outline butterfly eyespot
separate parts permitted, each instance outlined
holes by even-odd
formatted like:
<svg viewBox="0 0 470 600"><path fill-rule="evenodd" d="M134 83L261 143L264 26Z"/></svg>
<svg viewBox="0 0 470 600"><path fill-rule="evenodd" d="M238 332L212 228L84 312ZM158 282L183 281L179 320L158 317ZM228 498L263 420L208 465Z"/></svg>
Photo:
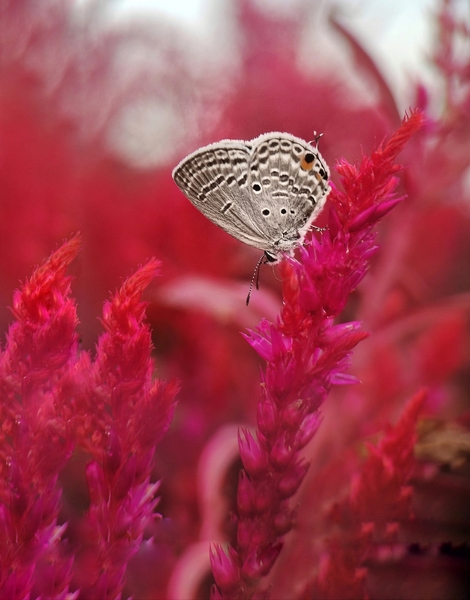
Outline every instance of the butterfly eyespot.
<svg viewBox="0 0 470 600"><path fill-rule="evenodd" d="M326 173L324 169L322 168L320 168L319 173L324 180L327 180L328 178Z"/></svg>
<svg viewBox="0 0 470 600"><path fill-rule="evenodd" d="M315 155L312 153L308 152L302 157L300 165L302 169L307 171L312 169L315 159Z"/></svg>
<svg viewBox="0 0 470 600"><path fill-rule="evenodd" d="M283 215L287 214L287 209L283 207L283 208L280 209L280 213Z"/></svg>
<svg viewBox="0 0 470 600"><path fill-rule="evenodd" d="M260 184L256 182L252 184L252 188L254 192L258 193L260 192L262 188Z"/></svg>
<svg viewBox="0 0 470 600"><path fill-rule="evenodd" d="M264 217L265 216L269 216L270 212L270 210L266 208L265 208L261 211Z"/></svg>

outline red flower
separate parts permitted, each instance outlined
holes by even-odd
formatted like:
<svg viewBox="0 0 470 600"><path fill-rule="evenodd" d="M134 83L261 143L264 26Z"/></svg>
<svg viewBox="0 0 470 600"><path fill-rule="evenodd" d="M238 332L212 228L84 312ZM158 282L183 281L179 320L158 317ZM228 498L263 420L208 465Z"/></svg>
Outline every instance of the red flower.
<svg viewBox="0 0 470 600"><path fill-rule="evenodd" d="M61 493L57 483L57 476L70 458L76 441L96 457L87 467L88 485L91 502L86 525L90 533L82 541L90 548L80 556L75 568L85 559L88 567L78 576L83 593L91 597L117 596L123 588L127 563L140 544L144 528L153 516L158 485L149 483L156 444L167 429L171 420L177 386L152 379L150 329L144 322L146 305L139 301L140 294L156 274L157 262L151 261L128 279L112 301L105 305L103 322L108 331L100 337L96 359L92 362L85 352L78 353L76 331L77 321L75 303L70 297L70 277L65 276L66 268L78 252L80 239L76 237L59 249L14 296L13 311L16 321L10 328L6 347L0 361L2 401L1 406L4 431L1 452L3 478L1 516L1 589L6 598L25 598L33 589L49 597L66 597L72 578L72 559L65 556L60 542L66 528L58 525Z"/></svg>
<svg viewBox="0 0 470 600"><path fill-rule="evenodd" d="M345 529L327 540L318 580L313 583L313 596L321 598L362 598L368 595L366 585L367 563L375 549L375 545L380 538L390 544L396 541L399 523L408 522L412 519L410 482L415 466L413 448L416 442L416 425L419 414L426 396L424 392L419 392L408 404L400 420L394 428L389 427L386 435L376 447L369 445L369 455L352 485L350 495L342 504L336 505L330 515L336 526L340 525Z"/></svg>
<svg viewBox="0 0 470 600"><path fill-rule="evenodd" d="M155 496L160 484L150 483L156 445L169 427L173 415L174 397L179 388L174 382L169 384L153 379L153 362L150 357L152 347L149 326L144 322L146 304L140 301L141 292L158 273L158 263L153 259L128 279L112 299L104 305L103 322L106 332L99 339L94 363L84 354L74 373L78 441L95 459L87 465L86 473L91 502L85 527L88 534L83 540L84 548L77 562L84 567L77 570L79 587L86 597L116 597L121 593L126 580L126 567L131 557L137 552L142 541L144 530L154 517L157 500Z"/></svg>
<svg viewBox="0 0 470 600"><path fill-rule="evenodd" d="M65 276L66 269L78 252L80 241L76 236L53 254L14 295L13 312L16 320L9 329L6 346L0 358L1 420L3 428L0 451L2 479L1 486L0 527L1 565L0 588L4 597L23 598L29 595L36 579L42 579L42 592L50 597L60 597L67 593L71 578L71 561L61 554L61 537L65 529L58 524L61 491L57 483L58 475L70 457L74 446L73 433L67 417L69 398L63 384L75 363L77 350L77 336L75 330L77 324L76 305L70 294L71 278Z"/></svg>

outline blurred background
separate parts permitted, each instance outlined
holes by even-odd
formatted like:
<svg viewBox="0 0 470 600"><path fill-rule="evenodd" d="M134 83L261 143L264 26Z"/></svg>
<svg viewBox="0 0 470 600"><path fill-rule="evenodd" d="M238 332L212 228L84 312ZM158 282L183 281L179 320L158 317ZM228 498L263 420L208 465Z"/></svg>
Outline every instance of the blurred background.
<svg viewBox="0 0 470 600"><path fill-rule="evenodd" d="M470 385L468 323L470 303L469 226L470 167L469 6L467 0L326 1L264 0L133 1L129 0L0 0L0 328L4 335L12 318L9 308L13 291L62 240L81 230L84 248L72 267L82 347L92 352L102 328L99 319L103 302L136 268L152 255L162 261L162 276L146 294L159 378L177 377L182 385L173 425L158 450L155 479L162 478L160 511L166 518L149 533L154 541L134 558L129 573L129 591L136 598L164 597L169 583L184 579L192 568L202 580L207 574L207 547L201 564L182 560L203 540L228 537L224 514L205 514L203 498L224 493L232 507L236 462L236 432L239 424L254 426L259 389L260 360L239 333L247 327L255 327L262 317L275 318L281 302L279 276L270 266L261 270L261 289L254 292L248 309L244 300L260 252L237 242L200 215L173 183L170 172L181 158L202 145L225 138L250 139L267 131L285 131L310 141L315 131L324 133L319 146L332 171L337 160L357 161L396 129L408 108L419 107L429 115L426 129L399 157L405 167L400 191L408 199L388 217L379 233L380 249L369 273L348 306L343 320L360 319L372 336L357 349L351 370L364 384L333 392L325 409L324 425L308 451L312 465L306 490L314 489L316 474L359 440L381 432L386 422L395 421L405 402L421 385L431 388L428 410L436 419L467 425ZM64 476L64 520L77 524L87 502L79 459L74 458ZM416 584L414 597L421 597L425 576ZM449 517L446 500L435 518ZM325 225L328 206L317 224ZM460 511L458 518L468 526L468 518ZM349 415L340 423L336 414Z"/></svg>
<svg viewBox="0 0 470 600"><path fill-rule="evenodd" d="M332 13L351 31L381 70L390 87L400 110L406 110L413 100L411 82L422 81L437 88L436 74L430 62L430 51L436 31L433 19L437 6L435 0L401 0L391 3L384 0L350 0L307 2L296 0L257 0L253 4L261 12L273 17L288 18L298 12L310 16L313 8L320 13ZM216 56L221 60L227 51L226 43L235 34L228 19L232 8L229 2L215 2L211 0L188 0L172 3L165 0L121 0L113 3L108 15L117 22L127 21L131 19L162 19L184 28L196 37L195 43L212 47ZM321 34L326 46L323 52L327 55L332 46L327 30ZM220 46L221 33L224 32L224 47Z"/></svg>

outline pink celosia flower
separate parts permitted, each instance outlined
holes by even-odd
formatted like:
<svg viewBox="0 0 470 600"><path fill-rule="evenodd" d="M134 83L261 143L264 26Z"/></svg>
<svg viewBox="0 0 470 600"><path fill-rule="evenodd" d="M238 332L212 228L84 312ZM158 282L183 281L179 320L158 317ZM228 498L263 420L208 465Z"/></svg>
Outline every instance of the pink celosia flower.
<svg viewBox="0 0 470 600"><path fill-rule="evenodd" d="M14 295L12 308L15 321L10 327L5 348L0 358L1 412L2 431L0 455L1 461L0 550L0 589L3 598L28 598L35 581L41 581L38 591L51 598L66 598L71 576L71 561L60 554L60 542L64 529L58 522L61 492L57 482L58 475L72 453L74 440L70 422L67 417L69 396L63 384L74 364L77 350L77 319L75 302L70 296L71 278L65 275L66 269L78 252L80 241L76 236L53 254Z"/></svg>
<svg viewBox="0 0 470 600"><path fill-rule="evenodd" d="M340 504L336 504L328 517L334 522L336 533L327 540L318 578L309 592L316 598L332 599L339 598L349 599L369 597L366 586L367 562L376 550L378 538L392 546L396 542L399 523L412 520L411 499L411 487L407 487L416 464L413 454L413 449L416 442L416 423L426 395L421 391L409 402L403 415L394 428L390 428L386 435L377 446L368 445L369 455L351 486L350 496Z"/></svg>
<svg viewBox="0 0 470 600"><path fill-rule="evenodd" d="M227 556L217 548L212 555L212 565L217 586L225 598L244 598L252 594L258 580L269 572L281 549L284 535L291 529L295 514L288 501L297 491L309 467L299 453L312 438L319 425L320 416L317 412L332 385L351 381L344 373L351 349L366 336L358 323L333 324L333 320L343 310L349 295L365 275L369 260L376 248L372 226L399 202L392 195L398 182L395 175L399 169L394 160L409 138L422 127L423 117L417 112L408 117L390 140L355 168L343 161L338 167L344 192L333 189L331 199L334 206L330 211L329 228L318 243L315 238L299 252L299 260L289 258L281 266L284 279L284 303L279 320L275 323L262 321L257 332L252 332L248 338L250 343L268 363L262 385L262 398L258 407L256 440L247 431L240 436L240 453L244 467L239 480L238 505L237 550Z"/></svg>
<svg viewBox="0 0 470 600"><path fill-rule="evenodd" d="M80 543L82 547L75 563L76 580L84 598L116 598L122 590L128 561L139 548L145 527L153 517L158 485L149 483L155 447L171 422L177 385L154 380L149 326L144 322L146 304L140 301L141 292L157 274L158 262L150 261L127 280L111 301L105 304L103 322L107 332L101 336L94 362L86 352L78 353L76 304L70 296L71 278L64 273L80 247L80 237L75 237L54 253L14 295L13 311L16 321L10 328L6 347L0 358L1 412L3 432L1 449L2 497L0 537L1 594L11 599L28 597L32 590L49 598L73 598L68 592L71 582L73 557L67 557L60 542L66 527L58 524L61 494L56 479L69 459L76 442L95 458L87 467L87 480L91 503Z"/></svg>
<svg viewBox="0 0 470 600"><path fill-rule="evenodd" d="M164 383L152 377L154 365L150 357L152 346L149 326L144 322L146 304L140 300L140 295L158 272L158 262L154 260L149 262L128 279L112 299L104 305L103 322L106 332L99 338L95 360L91 362L89 355L82 353L75 372L75 417L77 424L78 444L87 450L95 459L87 465L86 473L91 502L85 529L86 533L77 571L77 582L85 598L114 598L119 596L124 586L127 563L137 551L142 541L144 530L154 516L158 484L150 483L155 447L169 426L173 415L175 395L178 389L176 383Z"/></svg>

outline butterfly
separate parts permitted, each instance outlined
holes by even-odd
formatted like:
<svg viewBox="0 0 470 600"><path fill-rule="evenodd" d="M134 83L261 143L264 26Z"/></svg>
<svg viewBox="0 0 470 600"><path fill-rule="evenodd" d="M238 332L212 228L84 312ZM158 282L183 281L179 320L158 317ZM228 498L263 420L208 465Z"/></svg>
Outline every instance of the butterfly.
<svg viewBox="0 0 470 600"><path fill-rule="evenodd" d="M301 139L286 133L273 132L262 135L251 141L225 140L202 147L186 157L174 168L173 177L178 186L197 209L214 223L239 240L264 251L269 262L277 262L283 252L290 252L301 244L312 222L322 210L329 192L329 169L317 148Z"/></svg>
<svg viewBox="0 0 470 600"><path fill-rule="evenodd" d="M278 263L284 253L292 254L294 249L303 243L306 234L314 220L322 210L330 191L328 167L317 148L318 136L313 144L287 133L271 132L259 136L250 141L234 140L225 140L205 146L188 155L173 169L173 177L176 184L197 209L210 220L238 240L264 251L263 262Z"/></svg>

